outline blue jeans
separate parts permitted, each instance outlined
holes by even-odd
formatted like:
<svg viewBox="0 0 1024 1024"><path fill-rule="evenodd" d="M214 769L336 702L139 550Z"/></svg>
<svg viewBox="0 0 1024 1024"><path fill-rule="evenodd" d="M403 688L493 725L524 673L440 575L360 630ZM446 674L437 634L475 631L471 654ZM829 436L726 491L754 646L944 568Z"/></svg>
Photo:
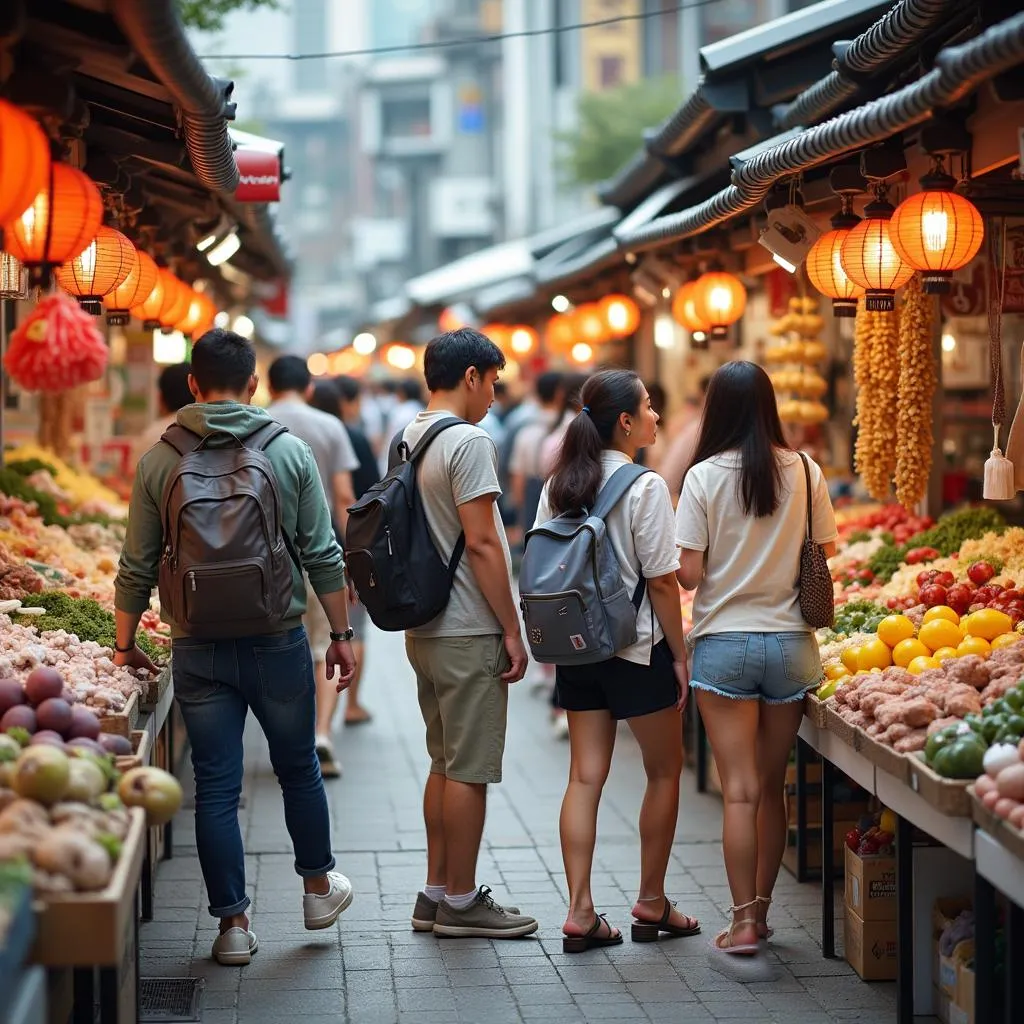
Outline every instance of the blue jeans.
<svg viewBox="0 0 1024 1024"><path fill-rule="evenodd" d="M196 786L196 828L198 856L210 899L209 914L221 918L243 913L251 903L246 893L244 854L238 816L243 774L243 732L248 710L252 710L267 739L271 762L283 792L286 824L293 843L296 872L303 877L319 877L334 868L328 805L314 745L315 723L315 683L311 656L304 629L299 627L285 634L216 641L182 638L173 642L172 670L174 687L189 739Z"/></svg>

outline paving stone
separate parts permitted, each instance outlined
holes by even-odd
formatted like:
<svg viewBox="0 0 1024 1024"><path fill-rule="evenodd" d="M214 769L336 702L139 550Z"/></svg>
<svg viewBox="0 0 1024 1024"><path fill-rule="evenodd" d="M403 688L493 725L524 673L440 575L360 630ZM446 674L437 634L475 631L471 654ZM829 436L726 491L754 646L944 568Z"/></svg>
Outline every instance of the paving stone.
<svg viewBox="0 0 1024 1024"><path fill-rule="evenodd" d="M709 967L706 937L641 946L630 944L574 955L563 954L560 927L567 911L567 886L558 841L558 817L568 760L567 746L549 739L546 702L526 688L512 689L504 784L489 790L489 813L477 873L499 901L515 902L542 922L538 935L521 941L444 940L411 931L408 917L426 871L420 800L426 766L414 683L398 636L371 634L366 700L379 710L372 726L339 735L347 774L327 787L338 867L352 879L357 899L336 926L318 934L304 931L300 885L264 738L251 720L246 731L246 805L239 817L247 848L246 879L261 950L245 969L223 969L209 958L217 928L199 872L191 809L176 822L174 859L159 866L155 919L141 928L142 976L206 978L203 1024L575 1024L600 1021L708 1024L724 1019L786 1024L883 1024L894 1017L893 985L863 985L843 961L821 959L819 944L820 887L781 876L771 914L776 933L766 964L777 976L771 981L742 982ZM638 750L624 725L604 795L592 883L595 900L621 928L628 922L640 867L636 820L644 781ZM717 930L731 901L722 863L720 799L696 794L688 773L666 887L685 912L701 918L706 934Z"/></svg>

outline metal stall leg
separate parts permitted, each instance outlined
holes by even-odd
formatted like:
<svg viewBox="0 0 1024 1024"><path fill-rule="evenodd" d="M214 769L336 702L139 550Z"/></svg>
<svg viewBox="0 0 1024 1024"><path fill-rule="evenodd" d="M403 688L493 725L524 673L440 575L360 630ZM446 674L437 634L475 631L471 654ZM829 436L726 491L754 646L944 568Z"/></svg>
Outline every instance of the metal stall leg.
<svg viewBox="0 0 1024 1024"><path fill-rule="evenodd" d="M1005 1003L1004 1020L1008 1022L1018 1022L1024 1020L1024 973L1019 969L1024 962L1024 909L1008 900L1006 923L1005 960Z"/></svg>
<svg viewBox="0 0 1024 1024"><path fill-rule="evenodd" d="M821 767L821 866L822 904L822 953L825 958L835 958L835 871L833 841L834 821L833 799L835 770L834 766L828 759L823 757ZM803 742L798 740L798 751Z"/></svg>
<svg viewBox="0 0 1024 1024"><path fill-rule="evenodd" d="M808 879L807 850L807 791L806 780L807 746L798 735L795 748L795 795L797 812L796 835L796 875L798 883L805 883Z"/></svg>
<svg viewBox="0 0 1024 1024"><path fill-rule="evenodd" d="M995 1020L995 941L997 925L995 889L981 874L975 872L974 892L976 989L975 994L975 1019L977 1024Z"/></svg>
<svg viewBox="0 0 1024 1024"><path fill-rule="evenodd" d="M165 725L167 732L166 748L168 761L168 769L173 775L177 771L174 738L174 725L173 721L175 708L173 702L168 713ZM163 860L167 861L173 858L173 819L164 825L164 841Z"/></svg>
<svg viewBox="0 0 1024 1024"><path fill-rule="evenodd" d="M913 825L900 815L897 820L896 851L896 881L897 971L896 984L898 1024L912 1024L914 1015L914 956Z"/></svg>

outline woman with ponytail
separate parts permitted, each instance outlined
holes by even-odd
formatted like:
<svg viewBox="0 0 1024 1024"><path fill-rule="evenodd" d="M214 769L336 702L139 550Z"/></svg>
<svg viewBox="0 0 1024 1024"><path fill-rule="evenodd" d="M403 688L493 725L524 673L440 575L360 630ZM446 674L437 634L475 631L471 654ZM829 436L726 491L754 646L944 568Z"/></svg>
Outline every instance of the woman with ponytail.
<svg viewBox="0 0 1024 1024"><path fill-rule="evenodd" d="M676 910L665 894L665 878L677 820L682 759L680 712L686 704L688 685L678 583L679 550L675 540L672 504L666 483L651 471L639 477L605 519L608 539L616 555L627 591L634 592L643 576L646 587L637 618L637 641L606 662L556 667L556 700L568 716L570 748L569 779L560 815L560 837L571 905L563 929L566 953L621 943L623 936L595 911L590 883L599 803L611 763L618 722L626 719L641 748L647 783L639 820L641 859L639 896L633 908L633 941L655 941L661 933L680 937L699 933L699 923ZM582 387L580 414L568 425L552 476L542 495L536 523L592 508L603 485L656 439L658 418L642 380L634 373L615 369L592 376Z"/></svg>
<svg viewBox="0 0 1024 1024"><path fill-rule="evenodd" d="M821 681L822 667L812 627L802 619L797 583L810 503L812 539L833 555L837 533L827 486L819 466L786 444L771 381L765 371L751 362L732 362L721 367L710 380L696 451L685 476L677 513L677 538L682 549L680 583L694 590L692 682L722 783L724 806L723 841L725 863L733 901L731 925L714 939L714 954L752 956L772 933L766 919L786 842L787 827L784 806L785 771L803 714L804 693Z"/></svg>

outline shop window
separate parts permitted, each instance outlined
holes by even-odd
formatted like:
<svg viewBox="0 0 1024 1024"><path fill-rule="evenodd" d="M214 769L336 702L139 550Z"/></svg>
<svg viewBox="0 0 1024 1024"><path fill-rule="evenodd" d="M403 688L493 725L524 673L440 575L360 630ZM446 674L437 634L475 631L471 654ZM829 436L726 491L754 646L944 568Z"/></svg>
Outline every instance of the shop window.
<svg viewBox="0 0 1024 1024"><path fill-rule="evenodd" d="M431 132L431 113L429 97L382 100L381 107L383 137L388 138L430 137Z"/></svg>
<svg viewBox="0 0 1024 1024"><path fill-rule="evenodd" d="M600 61L600 84L602 89L614 88L621 83L623 75L623 59L619 56L601 56Z"/></svg>

